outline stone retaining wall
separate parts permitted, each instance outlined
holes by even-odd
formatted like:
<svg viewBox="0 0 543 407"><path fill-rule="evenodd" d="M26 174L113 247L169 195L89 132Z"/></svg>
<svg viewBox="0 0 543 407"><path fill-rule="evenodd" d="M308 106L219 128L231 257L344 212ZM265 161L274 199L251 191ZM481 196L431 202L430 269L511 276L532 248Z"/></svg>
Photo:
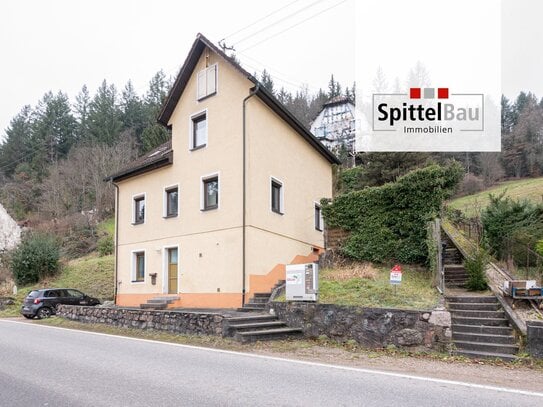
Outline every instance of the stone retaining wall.
<svg viewBox="0 0 543 407"><path fill-rule="evenodd" d="M543 359L543 321L527 321L526 351L533 357Z"/></svg>
<svg viewBox="0 0 543 407"><path fill-rule="evenodd" d="M302 328L305 336L314 338L324 335L339 342L353 340L366 347L373 348L382 348L391 345L404 348L417 349L430 348L441 351L448 350L451 340L451 320L450 313L444 309L438 309L426 312L394 309L354 307L300 302L293 303L273 302L272 307L279 318L287 322L289 326Z"/></svg>
<svg viewBox="0 0 543 407"><path fill-rule="evenodd" d="M150 329L177 333L199 335L222 335L222 322L224 318L222 315L215 313L168 311L160 311L120 308L91 307L85 306L60 305L57 311L57 315L64 318L85 323L102 323L120 327L126 327L144 329Z"/></svg>

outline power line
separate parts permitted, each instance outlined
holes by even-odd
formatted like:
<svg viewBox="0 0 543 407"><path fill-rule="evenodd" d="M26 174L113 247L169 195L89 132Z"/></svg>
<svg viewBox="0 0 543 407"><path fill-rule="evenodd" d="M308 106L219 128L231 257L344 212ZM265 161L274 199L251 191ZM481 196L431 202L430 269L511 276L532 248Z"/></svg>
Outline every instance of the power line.
<svg viewBox="0 0 543 407"><path fill-rule="evenodd" d="M243 42L268 29L284 21L289 19L321 2L326 1L324 0L317 0L312 3L278 20L265 26L257 31L251 34L244 37L240 40L234 42L234 45L238 45L239 43Z"/></svg>
<svg viewBox="0 0 543 407"><path fill-rule="evenodd" d="M263 17L244 27L226 36L220 41L219 42L223 41L239 33L244 31L249 28L266 19L271 16L276 14L281 11L300 1L301 0L294 0L286 5L270 13Z"/></svg>
<svg viewBox="0 0 543 407"><path fill-rule="evenodd" d="M240 52L244 52L255 47L260 44L269 40L287 31L300 25L305 22L322 14L325 12L330 10L346 2L348 0L343 0L339 2L305 19L274 34L240 51Z"/></svg>
<svg viewBox="0 0 543 407"><path fill-rule="evenodd" d="M243 56L255 62L263 67L273 79L284 83L294 87L302 89L307 88L314 92L318 92L319 88L313 85L297 81L294 81L289 78L285 74L278 71L247 55L243 54ZM246 62L242 62L242 64L251 68L262 74L263 70L257 67Z"/></svg>

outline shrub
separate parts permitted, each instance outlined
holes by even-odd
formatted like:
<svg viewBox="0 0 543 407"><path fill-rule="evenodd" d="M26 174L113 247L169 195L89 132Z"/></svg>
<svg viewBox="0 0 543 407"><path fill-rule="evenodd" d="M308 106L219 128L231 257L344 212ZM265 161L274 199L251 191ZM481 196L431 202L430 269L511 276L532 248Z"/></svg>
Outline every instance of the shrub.
<svg viewBox="0 0 543 407"><path fill-rule="evenodd" d="M478 249L472 256L465 259L464 263L468 276L468 280L466 284L467 289L473 291L481 291L487 289L487 281L485 272L488 261L488 256L486 252L482 249Z"/></svg>
<svg viewBox="0 0 543 407"><path fill-rule="evenodd" d="M491 249L493 249L499 259L505 259L509 253L514 255L517 250L516 245L520 245L518 250L522 251L517 260L522 260L522 253L526 253L525 246L534 247L537 241L543 237L543 205L539 204L534 204L526 200L520 201L514 200L509 197L504 197L503 193L497 196L490 195L490 203L481 214L481 218L486 238Z"/></svg>
<svg viewBox="0 0 543 407"><path fill-rule="evenodd" d="M35 234L25 237L19 247L13 252L11 260L11 269L15 280L17 284L22 285L34 283L45 277L54 275L59 270L59 245L53 237L43 234Z"/></svg>
<svg viewBox="0 0 543 407"><path fill-rule="evenodd" d="M459 164L454 163L447 167L435 165L413 171L394 182L378 187L369 187L359 191L355 191L336 197L332 203L323 199L323 214L328 227L339 227L351 232L342 249L344 254L353 259L383 262L392 260L404 263L425 263L429 252L426 244L427 222L437 215L444 200L451 196L464 171Z"/></svg>
<svg viewBox="0 0 543 407"><path fill-rule="evenodd" d="M468 172L464 177L460 184L459 191L459 195L471 195L484 190L485 186L482 178Z"/></svg>
<svg viewBox="0 0 543 407"><path fill-rule="evenodd" d="M98 251L100 255L100 256L104 256L112 254L114 250L114 244L112 236L108 234L100 238L97 245Z"/></svg>

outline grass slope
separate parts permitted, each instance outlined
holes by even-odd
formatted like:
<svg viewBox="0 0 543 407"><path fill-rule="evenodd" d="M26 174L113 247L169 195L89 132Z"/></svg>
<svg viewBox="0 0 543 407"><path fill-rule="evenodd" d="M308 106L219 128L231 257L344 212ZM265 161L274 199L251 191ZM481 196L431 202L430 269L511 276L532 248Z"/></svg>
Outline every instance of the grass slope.
<svg viewBox="0 0 543 407"><path fill-rule="evenodd" d="M505 191L505 195L515 199L527 199L534 202L540 203L543 199L543 177L539 178L534 178L511 181L507 181L476 194L466 196L452 200L449 204L449 207L460 210L468 216L472 216L476 215L478 210L484 209L489 203L489 194L498 195Z"/></svg>
<svg viewBox="0 0 543 407"><path fill-rule="evenodd" d="M324 303L370 307L400 308L411 309L430 309L437 305L439 297L437 290L431 286L431 277L428 271L410 266L403 266L402 283L395 288L390 283L390 268L381 266L374 269L373 276L346 278L338 278L341 274L338 270L330 269L325 269L320 273L319 302Z"/></svg>

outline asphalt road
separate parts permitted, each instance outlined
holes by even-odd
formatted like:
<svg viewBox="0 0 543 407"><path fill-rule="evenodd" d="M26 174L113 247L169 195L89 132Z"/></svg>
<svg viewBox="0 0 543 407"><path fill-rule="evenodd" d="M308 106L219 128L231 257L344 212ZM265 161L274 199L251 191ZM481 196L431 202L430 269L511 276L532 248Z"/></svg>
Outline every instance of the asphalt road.
<svg viewBox="0 0 543 407"><path fill-rule="evenodd" d="M497 388L360 369L303 362L119 337L50 327L0 319L0 406L224 406L417 406L478 406L542 406L543 394Z"/></svg>

